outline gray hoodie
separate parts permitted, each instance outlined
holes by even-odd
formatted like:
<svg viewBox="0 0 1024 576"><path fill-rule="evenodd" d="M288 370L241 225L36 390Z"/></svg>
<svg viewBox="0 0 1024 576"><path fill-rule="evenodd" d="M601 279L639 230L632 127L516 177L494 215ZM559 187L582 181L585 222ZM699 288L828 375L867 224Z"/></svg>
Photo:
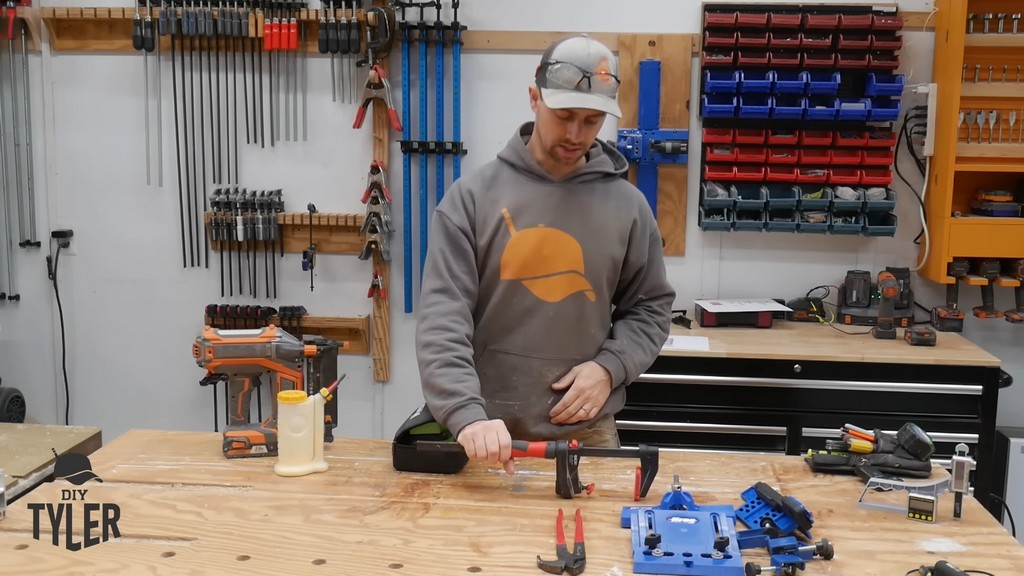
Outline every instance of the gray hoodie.
<svg viewBox="0 0 1024 576"><path fill-rule="evenodd" d="M434 417L454 434L475 420L504 419L513 439L540 440L562 437L589 424L553 425L548 414L566 392L555 392L549 387L576 365L592 359L610 371L614 390L596 418L618 412L625 402L625 386L652 365L668 335L675 292L667 281L660 234L649 206L640 191L621 177L629 166L620 152L598 139L588 151L586 164L563 181L554 182L525 147L534 127L530 122L521 127L494 161L455 182L433 215L421 290L417 328L417 355L424 396Z"/></svg>

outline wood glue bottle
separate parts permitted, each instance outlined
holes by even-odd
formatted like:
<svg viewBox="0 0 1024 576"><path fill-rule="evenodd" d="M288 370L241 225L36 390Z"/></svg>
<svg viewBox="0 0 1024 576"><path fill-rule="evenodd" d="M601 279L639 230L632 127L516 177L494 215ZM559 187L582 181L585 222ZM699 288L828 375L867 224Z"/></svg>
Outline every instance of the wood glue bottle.
<svg viewBox="0 0 1024 576"><path fill-rule="evenodd" d="M278 461L274 467L275 473L281 476L300 476L326 471L328 466L324 458L324 405L331 395L327 388L322 388L319 393L308 395L302 390L285 390L278 393L279 414L278 419Z"/></svg>

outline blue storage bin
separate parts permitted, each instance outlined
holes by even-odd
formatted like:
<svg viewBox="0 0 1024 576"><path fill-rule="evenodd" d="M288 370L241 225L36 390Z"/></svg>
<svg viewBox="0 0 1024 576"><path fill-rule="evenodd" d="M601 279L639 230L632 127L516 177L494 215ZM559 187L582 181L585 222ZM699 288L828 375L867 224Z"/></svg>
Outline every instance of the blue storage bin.
<svg viewBox="0 0 1024 576"><path fill-rule="evenodd" d="M721 95L704 95L702 98L701 113L703 117L736 117L737 97Z"/></svg>
<svg viewBox="0 0 1024 576"><path fill-rule="evenodd" d="M772 86L772 77L771 72L761 72L755 73L741 70L739 73L739 92L745 94L755 93L762 94L770 93Z"/></svg>
<svg viewBox="0 0 1024 576"><path fill-rule="evenodd" d="M732 184L724 182L703 182L701 185L701 206L711 209L732 209L735 204L735 192L732 188ZM709 188L716 190L720 188L725 190L725 196L723 197L716 193L709 193Z"/></svg>
<svg viewBox="0 0 1024 576"><path fill-rule="evenodd" d="M887 188L886 191L886 200L869 200L865 194L865 212L889 212L894 210L896 205L896 192Z"/></svg>
<svg viewBox="0 0 1024 576"><path fill-rule="evenodd" d="M733 225L734 229L750 231L755 230L760 231L765 228L766 213L762 211L746 210L736 210L734 213L734 220Z"/></svg>
<svg viewBox="0 0 1024 576"><path fill-rule="evenodd" d="M806 99L802 96L789 94L773 97L774 103L771 114L772 118L785 119L802 119L806 113Z"/></svg>
<svg viewBox="0 0 1024 576"><path fill-rule="evenodd" d="M837 120L867 121L872 111L872 103L870 99L857 99L839 98L835 100L835 107L837 111Z"/></svg>
<svg viewBox="0 0 1024 576"><path fill-rule="evenodd" d="M773 91L778 94L802 94L806 91L807 83L805 73L794 70L779 70L771 72L773 80Z"/></svg>
<svg viewBox="0 0 1024 576"><path fill-rule="evenodd" d="M816 184L802 184L798 200L798 209L805 211L827 211L831 208L832 194L832 188L824 185Z"/></svg>
<svg viewBox="0 0 1024 576"><path fill-rule="evenodd" d="M843 186L840 188L852 188L856 193L856 199L851 199L843 198L836 194L836 189L841 187L836 187L832 189L832 198L831 205L833 214L843 214L862 211L864 204L864 193L863 188L856 188L848 186Z"/></svg>
<svg viewBox="0 0 1024 576"><path fill-rule="evenodd" d="M870 121L885 122L896 121L899 116L901 108L901 101L897 98L876 98L870 104L869 117Z"/></svg>
<svg viewBox="0 0 1024 576"><path fill-rule="evenodd" d="M768 212L766 226L769 231L784 231L795 232L798 225L798 219L797 212L792 209L785 209L783 210L772 210Z"/></svg>
<svg viewBox="0 0 1024 576"><path fill-rule="evenodd" d="M828 232L831 221L831 216L828 212L817 210L803 211L797 212L797 232L804 233L815 233L824 234Z"/></svg>
<svg viewBox="0 0 1024 576"><path fill-rule="evenodd" d="M773 211L778 210L796 210L798 202L799 186L785 183L770 183L766 185L767 191L767 201L768 209Z"/></svg>
<svg viewBox="0 0 1024 576"><path fill-rule="evenodd" d="M703 230L709 230L726 231L731 230L733 223L733 218L732 211L728 209L706 209L700 206L699 210L698 225Z"/></svg>
<svg viewBox="0 0 1024 576"><path fill-rule="evenodd" d="M886 212L884 213L881 212L877 213L870 213L866 215L866 220L864 230L864 234L868 236L894 236L896 231L897 223L897 218L895 214Z"/></svg>
<svg viewBox="0 0 1024 576"><path fill-rule="evenodd" d="M836 120L837 114L835 98L820 97L810 97L806 99L806 108L805 117L809 120L825 120L829 121Z"/></svg>
<svg viewBox="0 0 1024 576"><path fill-rule="evenodd" d="M853 214L839 215L833 214L831 218L830 227L830 231L834 234L861 234L864 228L864 214Z"/></svg>
<svg viewBox="0 0 1024 576"><path fill-rule="evenodd" d="M905 76L901 74L873 73L868 73L867 77L865 94L870 97L881 96L901 96L905 86Z"/></svg>
<svg viewBox="0 0 1024 576"><path fill-rule="evenodd" d="M738 183L735 185L736 197L736 211L763 211L767 200L765 186L759 183Z"/></svg>
<svg viewBox="0 0 1024 576"><path fill-rule="evenodd" d="M840 72L819 71L805 71L808 89L807 87L808 94L823 94L834 95L837 93L841 80L841 76Z"/></svg>
<svg viewBox="0 0 1024 576"><path fill-rule="evenodd" d="M739 98L739 118L769 118L773 103L773 98L766 95L744 95Z"/></svg>
<svg viewBox="0 0 1024 576"><path fill-rule="evenodd" d="M738 71L722 70L706 70L704 74L704 92L709 93L734 94L738 88L740 75Z"/></svg>

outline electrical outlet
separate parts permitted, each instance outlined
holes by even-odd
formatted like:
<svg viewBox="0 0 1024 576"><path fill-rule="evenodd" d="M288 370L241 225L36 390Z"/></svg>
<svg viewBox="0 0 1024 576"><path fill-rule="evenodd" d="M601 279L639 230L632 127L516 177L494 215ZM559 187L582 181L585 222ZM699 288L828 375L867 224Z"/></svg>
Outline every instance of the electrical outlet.
<svg viewBox="0 0 1024 576"><path fill-rule="evenodd" d="M927 85L927 116L926 133L923 146L923 154L926 158L934 156L935 144L936 118L937 110L937 84L931 83Z"/></svg>

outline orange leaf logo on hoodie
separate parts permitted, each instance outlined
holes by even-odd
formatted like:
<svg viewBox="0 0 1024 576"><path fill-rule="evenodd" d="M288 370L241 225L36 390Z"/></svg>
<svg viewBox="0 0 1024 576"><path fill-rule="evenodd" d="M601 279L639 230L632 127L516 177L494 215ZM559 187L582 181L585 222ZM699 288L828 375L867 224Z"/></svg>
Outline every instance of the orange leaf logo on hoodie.
<svg viewBox="0 0 1024 576"><path fill-rule="evenodd" d="M502 255L500 267L500 279L519 281L533 294L541 300L550 303L558 302L577 292L582 292L592 302L596 300L596 295L584 275L584 261L582 248L576 239L564 231L542 225L517 231L507 208L502 208L502 213L511 236Z"/></svg>

